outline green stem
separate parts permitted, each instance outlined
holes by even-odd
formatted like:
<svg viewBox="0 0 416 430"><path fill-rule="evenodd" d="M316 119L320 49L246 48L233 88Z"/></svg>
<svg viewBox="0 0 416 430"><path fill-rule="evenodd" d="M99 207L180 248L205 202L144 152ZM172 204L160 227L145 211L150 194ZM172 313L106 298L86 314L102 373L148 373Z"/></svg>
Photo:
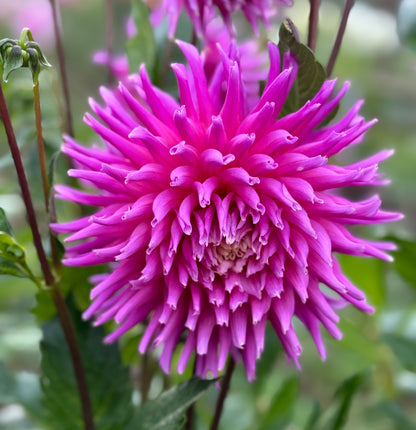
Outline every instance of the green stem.
<svg viewBox="0 0 416 430"><path fill-rule="evenodd" d="M316 48L318 29L319 14L320 0L310 0L310 13L309 17L308 38L308 47L315 53Z"/></svg>
<svg viewBox="0 0 416 430"><path fill-rule="evenodd" d="M230 357L227 367L226 372L223 378L222 382L221 389L217 402L214 416L213 420L211 424L210 430L218 430L219 423L223 409L225 400L229 390L231 378L235 368L235 364L234 360Z"/></svg>
<svg viewBox="0 0 416 430"><path fill-rule="evenodd" d="M65 102L66 122L66 128L65 132L70 136L74 136L73 122L72 117L69 88L66 69L64 52L60 30L59 25L59 14L57 5L55 0L50 0L52 10L54 33L55 37L57 54L61 78L62 89L64 97Z"/></svg>
<svg viewBox="0 0 416 430"><path fill-rule="evenodd" d="M40 168L43 191L45 202L45 207L47 212L49 212L49 205L50 187L47 170L46 161L45 149L43 137L42 126L42 121L40 101L39 86L38 80L33 86L34 105L35 115L36 130L38 150Z"/></svg>
<svg viewBox="0 0 416 430"><path fill-rule="evenodd" d="M341 45L346 28L347 23L350 12L354 4L355 0L346 0L346 1L341 21L337 34L333 47L328 63L326 67L326 72L328 77L331 75L337 58Z"/></svg>
<svg viewBox="0 0 416 430"><path fill-rule="evenodd" d="M51 223L55 221L55 215L54 204L51 198L50 187L50 182L48 176L45 148L43 136L41 111L39 87L39 81L37 81L33 87L36 129L37 140L39 161L45 204L45 209L49 216L49 222ZM54 236L51 230L49 228L49 233L51 253L54 268L59 269L61 264L60 261L59 254Z"/></svg>
<svg viewBox="0 0 416 430"><path fill-rule="evenodd" d="M37 253L46 285L50 288L51 292L70 352L72 362L76 378L84 421L85 426L85 430L95 430L91 403L85 373L77 340L70 316L64 299L54 276L50 268L42 243L41 237L39 231L33 204L23 164L12 124L1 84L0 86L0 116L3 122L7 137L10 149L14 162L27 214L29 225L31 229L35 248Z"/></svg>

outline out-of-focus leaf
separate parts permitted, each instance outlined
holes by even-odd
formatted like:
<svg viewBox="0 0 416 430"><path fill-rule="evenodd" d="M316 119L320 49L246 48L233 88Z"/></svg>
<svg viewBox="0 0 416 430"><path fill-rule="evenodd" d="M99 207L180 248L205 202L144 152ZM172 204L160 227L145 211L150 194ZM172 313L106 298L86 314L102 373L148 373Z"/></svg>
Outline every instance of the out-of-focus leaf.
<svg viewBox="0 0 416 430"><path fill-rule="evenodd" d="M398 34L402 43L412 49L416 51L416 2L413 0L402 0L399 9L397 17L397 28Z"/></svg>
<svg viewBox="0 0 416 430"><path fill-rule="evenodd" d="M65 297L70 293L72 293L78 308L84 310L86 309L89 303L89 293L91 289L91 285L89 281L89 277L103 270L99 266L83 267L77 267L61 266L61 280L59 286L62 293ZM31 310L35 315L38 321L41 322L49 320L56 315L56 309L49 291L39 290L36 295L36 304Z"/></svg>
<svg viewBox="0 0 416 430"><path fill-rule="evenodd" d="M292 377L285 381L282 387L273 399L268 411L263 417L258 428L260 430L276 430L285 428L291 420L294 406L298 398L299 392L299 385L297 377Z"/></svg>
<svg viewBox="0 0 416 430"><path fill-rule="evenodd" d="M389 346L402 365L407 369L411 371L416 371L416 341L391 333L385 333L382 338Z"/></svg>
<svg viewBox="0 0 416 430"><path fill-rule="evenodd" d="M363 384L367 376L367 373L359 373L344 381L335 393L334 400L337 404L336 410L325 429L328 430L338 430L344 427L346 423L348 414L350 409L353 398L359 389Z"/></svg>
<svg viewBox="0 0 416 430"><path fill-rule="evenodd" d="M279 33L279 48L282 55L285 52L290 51L297 59L299 67L297 76L295 81L280 113L280 117L296 111L304 105L307 101L312 99L317 93L326 79L326 73L324 67L316 60L312 51L305 45L297 41L292 31L289 27L287 23L283 23L280 28ZM336 113L335 108L327 119L328 122Z"/></svg>
<svg viewBox="0 0 416 430"><path fill-rule="evenodd" d="M35 421L40 422L42 421L43 409L41 402L41 393L39 380L39 376L31 373L25 372L13 373L10 371L0 362L0 404L6 404L17 403L24 407L26 411Z"/></svg>
<svg viewBox="0 0 416 430"><path fill-rule="evenodd" d="M135 74L138 70L139 66L143 63L145 63L148 71L152 70L154 66L156 58L156 43L154 37L153 30L149 20L149 10L147 5L141 0L132 0L132 17L133 17L137 32L133 37L129 39L126 46L126 50L130 66L130 70Z"/></svg>
<svg viewBox="0 0 416 430"><path fill-rule="evenodd" d="M395 259L394 264L395 268L399 274L415 288L416 288L416 242L408 241L392 237L388 237L388 239L393 241L398 245L398 250L394 252Z"/></svg>
<svg viewBox="0 0 416 430"><path fill-rule="evenodd" d="M119 352L116 345L103 345L104 330L100 327L95 329L88 323L81 320L79 313L72 309L72 318L82 356L91 398L95 424L97 430L124 430L126 424L130 419L133 411L131 403L132 389L129 379L128 370L122 366ZM60 323L56 317L43 325L43 338L41 342L42 362L41 360L42 375L41 382L43 394L43 403L45 410L45 420L43 424L46 429L75 430L84 430L81 407L69 351Z"/></svg>
<svg viewBox="0 0 416 430"><path fill-rule="evenodd" d="M396 429L405 430L416 430L416 423L411 420L404 412L398 404L394 403L383 402L383 403L379 405L379 409L381 413L386 414L394 423Z"/></svg>
<svg viewBox="0 0 416 430"><path fill-rule="evenodd" d="M386 291L384 279L384 262L375 258L364 258L343 254L338 257L344 273L358 286L366 293L369 302L377 309L382 308L385 302Z"/></svg>
<svg viewBox="0 0 416 430"><path fill-rule="evenodd" d="M193 376L191 379L164 392L156 399L145 403L138 411L125 430L176 430L181 429L184 422L187 408L201 396L215 380L203 380Z"/></svg>

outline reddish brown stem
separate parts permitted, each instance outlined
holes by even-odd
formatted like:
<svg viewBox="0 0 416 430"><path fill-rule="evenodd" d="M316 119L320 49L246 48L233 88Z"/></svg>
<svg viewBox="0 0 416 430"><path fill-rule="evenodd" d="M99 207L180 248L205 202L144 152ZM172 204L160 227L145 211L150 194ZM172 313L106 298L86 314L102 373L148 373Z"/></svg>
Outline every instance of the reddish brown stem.
<svg viewBox="0 0 416 430"><path fill-rule="evenodd" d="M346 1L341 21L337 34L333 47L328 63L326 67L326 72L328 77L331 75L337 58L342 42L348 20L349 15L352 8L354 4L355 0L346 0Z"/></svg>
<svg viewBox="0 0 416 430"><path fill-rule="evenodd" d="M315 53L316 48L318 29L319 14L320 0L310 0L310 13L309 17L308 38L308 47Z"/></svg>
<svg viewBox="0 0 416 430"><path fill-rule="evenodd" d="M213 420L211 424L210 430L218 430L219 423L223 409L226 397L228 393L230 385L232 375L235 368L235 362L231 357L227 366L226 372L222 380L221 389L216 406L215 412Z"/></svg>

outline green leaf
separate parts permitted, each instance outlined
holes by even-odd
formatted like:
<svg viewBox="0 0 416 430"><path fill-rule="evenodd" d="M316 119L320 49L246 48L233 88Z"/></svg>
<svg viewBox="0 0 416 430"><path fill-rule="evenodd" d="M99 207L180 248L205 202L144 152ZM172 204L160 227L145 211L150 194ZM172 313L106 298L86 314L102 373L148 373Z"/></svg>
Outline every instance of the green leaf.
<svg viewBox="0 0 416 430"><path fill-rule="evenodd" d="M146 402L138 411L125 430L177 430L181 428L185 420L186 409L201 396L215 380L203 380L193 376L191 379L162 393L157 399Z"/></svg>
<svg viewBox="0 0 416 430"><path fill-rule="evenodd" d="M0 231L4 232L10 235L12 235L12 233L11 228L6 216L5 212L1 207L0 209Z"/></svg>
<svg viewBox="0 0 416 430"><path fill-rule="evenodd" d="M312 51L305 45L297 41L291 27L286 23L282 23L279 32L279 49L282 55L289 50L294 55L298 62L299 67L297 76L279 116L283 116L296 111L302 107L306 102L314 97L320 89L326 78L326 73L324 67L316 60ZM328 122L336 112L335 108L327 119Z"/></svg>
<svg viewBox="0 0 416 430"><path fill-rule="evenodd" d="M0 207L0 275L8 275L23 278L28 278L34 281L38 285L40 285L40 281L35 277L27 265L25 257L25 249L12 237L10 225L8 222L4 211Z"/></svg>
<svg viewBox="0 0 416 430"><path fill-rule="evenodd" d="M126 50L130 66L130 70L135 73L142 63L146 64L147 70L151 71L155 65L156 55L156 44L152 27L149 20L149 10L147 5L141 0L132 0L132 15L136 26L137 32L133 37L129 39L126 45Z"/></svg>
<svg viewBox="0 0 416 430"><path fill-rule="evenodd" d="M298 378L292 377L285 381L281 389L275 396L270 406L268 411L264 416L259 426L259 430L276 430L285 428L290 422L292 417L294 406L299 396L299 385Z"/></svg>
<svg viewBox="0 0 416 430"><path fill-rule="evenodd" d="M358 286L366 293L369 302L378 309L384 305L386 296L385 275L385 262L375 258L365 258L343 254L338 257L344 273Z"/></svg>
<svg viewBox="0 0 416 430"><path fill-rule="evenodd" d="M363 384L367 377L367 373L359 373L345 380L337 390L335 394L334 399L338 405L333 416L328 425L325 429L330 430L338 430L344 427L345 423L346 425L348 415L352 402L354 396Z"/></svg>
<svg viewBox="0 0 416 430"><path fill-rule="evenodd" d="M379 409L381 413L386 414L395 424L397 429L404 430L416 430L416 423L409 418L404 412L402 408L396 403L383 402L379 405L378 409Z"/></svg>
<svg viewBox="0 0 416 430"><path fill-rule="evenodd" d="M416 341L391 333L384 333L382 338L389 346L402 365L407 369L414 372L416 371Z"/></svg>
<svg viewBox="0 0 416 430"><path fill-rule="evenodd" d="M415 288L416 288L416 242L408 241L400 239L393 237L388 237L388 239L394 241L398 246L398 250L393 253L395 259L394 264L395 268L399 274Z"/></svg>
<svg viewBox="0 0 416 430"><path fill-rule="evenodd" d="M108 345L103 344L104 331L102 327L94 328L89 323L82 321L80 314L72 306L71 311L73 323L82 357L91 399L96 430L124 430L126 424L130 419L133 411L131 403L132 389L127 368L122 366L119 352L116 344ZM84 430L80 402L69 350L59 321L56 317L43 325L43 338L41 342L42 362L41 360L42 375L41 382L43 394L43 403L45 410L45 417L44 428L54 430Z"/></svg>
<svg viewBox="0 0 416 430"><path fill-rule="evenodd" d="M403 0L400 5L398 12L397 19L397 29L399 37L402 43L406 46L416 51L416 3L412 0Z"/></svg>

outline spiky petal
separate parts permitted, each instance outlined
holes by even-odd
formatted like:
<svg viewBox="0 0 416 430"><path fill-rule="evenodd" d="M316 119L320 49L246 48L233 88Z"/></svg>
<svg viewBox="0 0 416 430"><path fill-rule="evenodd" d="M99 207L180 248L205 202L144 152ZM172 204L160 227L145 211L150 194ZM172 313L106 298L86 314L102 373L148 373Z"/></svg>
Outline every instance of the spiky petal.
<svg viewBox="0 0 416 430"><path fill-rule="evenodd" d="M53 226L56 232L69 234L65 242L77 242L66 249L65 264L76 266L111 263L111 272L97 277L91 293L92 302L84 318L94 317L97 325L113 319L119 327L105 339L110 343L140 322L149 321L138 348L142 354L150 347L163 346L160 363L165 372L169 372L172 354L178 343L185 341L177 369L183 372L192 354L196 355L196 373L204 378L209 370L215 376L223 367L229 353L243 360L249 381L255 377L255 363L264 349L265 327L269 320L289 357L297 366L301 348L292 323L296 316L310 332L322 357L325 351L319 328L321 324L335 339L341 338L336 310L341 304L350 303L362 311L372 312L363 293L344 276L336 259L335 252L391 260L386 251L394 248L391 243L375 242L356 237L347 230L349 225L378 223L400 219L400 214L382 211L378 196L360 201L351 201L338 192L343 188L385 184L376 167L393 152L385 151L351 165L341 166L332 163L332 156L361 141L365 132L375 121L366 122L358 113L361 102L356 103L343 118L329 125L321 125L347 91L347 83L334 95L336 80L325 82L315 97L294 113L280 117L279 114L297 74L297 63L288 53L281 64L277 45L269 44L271 64L264 92L250 108L236 52L224 54L210 80L206 78L203 61L196 48L178 41L189 65L173 65L179 87L179 102L152 84L143 66L127 88L122 83L116 91L101 88L104 107L91 100L94 115L86 114L85 121L103 139L104 145L85 148L67 137L63 149L77 167L68 173L93 187L87 192L60 185L56 187L58 197L78 203L97 207L93 215ZM337 301L320 288L323 284L340 295Z"/></svg>

